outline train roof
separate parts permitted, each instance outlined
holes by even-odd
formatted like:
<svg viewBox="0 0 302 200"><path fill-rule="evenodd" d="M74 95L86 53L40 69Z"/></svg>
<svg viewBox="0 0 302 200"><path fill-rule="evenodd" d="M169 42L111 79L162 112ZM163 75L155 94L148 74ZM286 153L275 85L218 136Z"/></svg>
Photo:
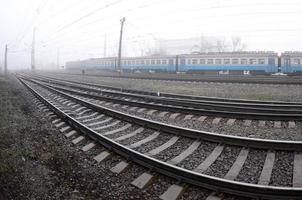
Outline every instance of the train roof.
<svg viewBox="0 0 302 200"><path fill-rule="evenodd" d="M281 52L281 56L290 55L302 56L302 52L300 51L286 51L282 53Z"/></svg>

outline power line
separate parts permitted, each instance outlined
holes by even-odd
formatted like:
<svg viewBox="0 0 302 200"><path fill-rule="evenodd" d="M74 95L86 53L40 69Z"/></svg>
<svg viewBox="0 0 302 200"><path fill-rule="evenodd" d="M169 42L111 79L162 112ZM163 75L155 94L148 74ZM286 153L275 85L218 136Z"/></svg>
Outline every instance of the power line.
<svg viewBox="0 0 302 200"><path fill-rule="evenodd" d="M86 18L98 12L98 11L106 9L123 1L124 0L118 0L114 2L101 7L102 8L98 8L86 14L71 22L63 26L56 31L52 33L49 37L51 38L52 37L58 33L73 25Z"/></svg>

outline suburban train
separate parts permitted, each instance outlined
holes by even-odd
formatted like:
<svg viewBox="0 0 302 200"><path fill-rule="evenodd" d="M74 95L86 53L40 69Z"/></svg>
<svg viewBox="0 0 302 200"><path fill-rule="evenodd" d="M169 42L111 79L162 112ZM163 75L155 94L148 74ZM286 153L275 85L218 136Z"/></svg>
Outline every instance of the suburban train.
<svg viewBox="0 0 302 200"><path fill-rule="evenodd" d="M222 52L198 53L179 55L152 56L136 57L123 57L121 60L121 70L117 66L117 57L98 58L94 58L83 60L66 62L66 69L100 69L134 71L145 71L154 72L158 71L165 72L190 73L219 74L250 74L254 75L261 74L276 74L277 72L280 74L302 74L302 52L290 51L292 52L285 52L278 56L278 54L272 51L246 51L242 52Z"/></svg>

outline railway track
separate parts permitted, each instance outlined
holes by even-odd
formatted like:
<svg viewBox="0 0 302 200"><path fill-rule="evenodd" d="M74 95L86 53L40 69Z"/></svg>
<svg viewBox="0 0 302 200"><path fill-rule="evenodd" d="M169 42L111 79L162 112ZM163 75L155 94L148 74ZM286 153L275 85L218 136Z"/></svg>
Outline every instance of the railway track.
<svg viewBox="0 0 302 200"><path fill-rule="evenodd" d="M144 75L114 75L90 74L86 73L85 76L100 77L104 77L120 79L146 80L166 81L189 82L208 82L231 83L246 83L269 84L289 84L298 85L302 84L301 78L300 76L296 77L295 76L285 77L278 77L256 76L234 76L230 75L224 76L218 76L194 75L190 76L184 75L175 75L167 74L163 74L157 73L154 75L150 74ZM81 75L81 73L67 73L73 75ZM65 74L63 73L57 73L60 74Z"/></svg>
<svg viewBox="0 0 302 200"><path fill-rule="evenodd" d="M54 84L52 87L69 92L81 95L85 95L95 99L109 101L116 103L164 111L168 111L176 113L180 113L221 117L245 119L276 120L302 120L302 103L294 102L286 104L285 102L267 102L239 100L233 100L236 102L231 102L229 98L226 102L222 102L223 99L219 99L203 100L204 97L169 94L166 93L159 95L152 93L137 91L122 90L117 88L99 85L89 84L83 86L78 83L56 80L47 78L35 77L37 80Z"/></svg>
<svg viewBox="0 0 302 200"><path fill-rule="evenodd" d="M103 106L101 101L61 91L44 84L24 79L19 80L44 104L53 111L46 114L50 116L54 113L60 118L52 120L54 124L70 137L77 131L85 135L74 138L73 142L77 143L87 136L95 141L86 145L82 149L88 150L98 143L108 148L94 158L100 162L111 154L110 151L114 151L126 159L118 164L111 170L116 172L128 166L130 160L151 170L134 179L132 184L142 188L150 181L156 172L179 180L176 184L170 186L166 192L162 194L161 198L175 197L183 190L182 183L186 183L203 187L215 191L209 195L208 199L214 198L216 192L222 192L255 198L274 199L301 199L302 193L302 154L296 150L301 150L302 142L298 141L285 141L256 139L224 135L183 128L149 120L112 110Z"/></svg>

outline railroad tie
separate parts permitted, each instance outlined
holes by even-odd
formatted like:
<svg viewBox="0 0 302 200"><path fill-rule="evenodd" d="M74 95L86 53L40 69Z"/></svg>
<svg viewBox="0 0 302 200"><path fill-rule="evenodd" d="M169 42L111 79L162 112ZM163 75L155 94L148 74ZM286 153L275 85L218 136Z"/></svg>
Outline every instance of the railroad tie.
<svg viewBox="0 0 302 200"><path fill-rule="evenodd" d="M55 113L51 111L51 112L46 113L46 117L48 117L54 114Z"/></svg>
<svg viewBox="0 0 302 200"><path fill-rule="evenodd" d="M62 133L70 129L72 127L68 126L67 126L62 128L61 127L60 132L62 132Z"/></svg>
<svg viewBox="0 0 302 200"><path fill-rule="evenodd" d="M76 104L72 102L71 102L66 105L69 106Z"/></svg>
<svg viewBox="0 0 302 200"><path fill-rule="evenodd" d="M85 137L84 136L80 136L78 137L73 140L72 141L73 144L77 144L82 141Z"/></svg>
<svg viewBox="0 0 302 200"><path fill-rule="evenodd" d="M95 112L89 115L78 117L77 116L76 120L80 120L92 117L96 116L98 113L99 112Z"/></svg>
<svg viewBox="0 0 302 200"><path fill-rule="evenodd" d="M275 152L267 152L267 153L264 165L263 166L261 174L258 181L258 184L263 185L267 185L269 184L272 172L275 160Z"/></svg>
<svg viewBox="0 0 302 200"><path fill-rule="evenodd" d="M163 117L169 113L170 112L164 111L159 113L159 117Z"/></svg>
<svg viewBox="0 0 302 200"><path fill-rule="evenodd" d="M78 113L78 115L82 115L87 112L91 111L91 109L87 109L85 110L81 111L83 112Z"/></svg>
<svg viewBox="0 0 302 200"><path fill-rule="evenodd" d="M238 175L244 163L245 162L249 152L249 150L245 148L242 148L236 160L233 164L231 168L228 172L224 177L225 179L234 180Z"/></svg>
<svg viewBox="0 0 302 200"><path fill-rule="evenodd" d="M131 107L129 111L134 111L139 108L137 107Z"/></svg>
<svg viewBox="0 0 302 200"><path fill-rule="evenodd" d="M147 115L151 115L155 113L157 110L151 110L147 112Z"/></svg>
<svg viewBox="0 0 302 200"><path fill-rule="evenodd" d="M212 124L215 125L219 124L219 122L220 122L222 118L217 117L213 119Z"/></svg>
<svg viewBox="0 0 302 200"><path fill-rule="evenodd" d="M64 137L68 137L66 138L70 137L76 133L78 133L74 130L72 130L64 135L66 136Z"/></svg>
<svg viewBox="0 0 302 200"><path fill-rule="evenodd" d="M274 121L274 128L281 128L281 121Z"/></svg>
<svg viewBox="0 0 302 200"><path fill-rule="evenodd" d="M121 104L113 104L112 107L116 107L120 105Z"/></svg>
<svg viewBox="0 0 302 200"><path fill-rule="evenodd" d="M105 124L104 123L108 122L114 118L109 117L105 119L104 120L91 123L86 126L91 126L89 127L94 126L101 124Z"/></svg>
<svg viewBox="0 0 302 200"><path fill-rule="evenodd" d="M132 132L128 134L120 136L120 137L112 139L115 141L119 141L127 139L136 135L139 133L140 133L145 129L141 127L142 128L139 128Z"/></svg>
<svg viewBox="0 0 302 200"><path fill-rule="evenodd" d="M68 101L64 101L62 104L64 105L71 102L69 101L71 100L66 100Z"/></svg>
<svg viewBox="0 0 302 200"><path fill-rule="evenodd" d="M81 105L77 104L74 104L76 105L71 106L71 108L74 108Z"/></svg>
<svg viewBox="0 0 302 200"><path fill-rule="evenodd" d="M193 170L196 172L202 173L207 170L209 166L211 166L220 155L222 152L224 148L224 146L220 145L216 146L215 148L207 158L198 166Z"/></svg>
<svg viewBox="0 0 302 200"><path fill-rule="evenodd" d="M77 109L76 108L75 112L78 112L86 108L87 107L81 107Z"/></svg>
<svg viewBox="0 0 302 200"><path fill-rule="evenodd" d="M221 200L221 199L218 195L218 193L214 192L213 192L205 199L208 200Z"/></svg>
<svg viewBox="0 0 302 200"><path fill-rule="evenodd" d="M141 113L147 109L145 108L140 108L140 109L136 111L139 113Z"/></svg>
<svg viewBox="0 0 302 200"><path fill-rule="evenodd" d="M173 137L165 143L158 147L146 153L146 155L151 156L157 155L159 153L168 148L174 144L178 141L179 137L175 136Z"/></svg>
<svg viewBox="0 0 302 200"><path fill-rule="evenodd" d="M153 140L159 136L161 134L158 132L154 132L154 133L150 135L146 138L143 139L139 141L129 145L128 148L136 148L142 145L143 144L144 144Z"/></svg>
<svg viewBox="0 0 302 200"><path fill-rule="evenodd" d="M96 144L93 142L87 144L83 147L82 148L81 150L85 152L88 151L93 148Z"/></svg>
<svg viewBox="0 0 302 200"><path fill-rule="evenodd" d="M228 119L227 124L227 125L231 126L234 125L234 124L236 120L237 119Z"/></svg>
<svg viewBox="0 0 302 200"><path fill-rule="evenodd" d="M293 179L293 187L302 187L302 153L297 153L296 151L294 158L294 162Z"/></svg>
<svg viewBox="0 0 302 200"><path fill-rule="evenodd" d="M295 126L296 126L294 121L289 121L288 124L288 128L295 128Z"/></svg>
<svg viewBox="0 0 302 200"><path fill-rule="evenodd" d="M244 120L244 126L251 126L252 122L252 120Z"/></svg>
<svg viewBox="0 0 302 200"><path fill-rule="evenodd" d="M159 198L163 200L175 200L179 198L177 197L180 197L185 190L186 187L176 184L174 184L170 186Z"/></svg>
<svg viewBox="0 0 302 200"><path fill-rule="evenodd" d="M182 120L191 120L192 119L194 115L186 115L184 119Z"/></svg>
<svg viewBox="0 0 302 200"><path fill-rule="evenodd" d="M104 160L110 157L108 156L111 156L111 153L105 150L105 151L102 152L93 158L95 160L96 160L97 163L99 163Z"/></svg>
<svg viewBox="0 0 302 200"><path fill-rule="evenodd" d="M58 128L64 125L66 123L62 121L63 122L60 122L56 124L55 125L56 128Z"/></svg>
<svg viewBox="0 0 302 200"><path fill-rule="evenodd" d="M203 122L206 120L207 116L200 116L198 119L198 121Z"/></svg>
<svg viewBox="0 0 302 200"><path fill-rule="evenodd" d="M99 127L94 128L92 129L96 131L100 130L112 127L117 125L122 121L119 120L117 120L115 121L110 124Z"/></svg>
<svg viewBox="0 0 302 200"><path fill-rule="evenodd" d="M122 109L127 109L128 107L129 106L126 105L122 106Z"/></svg>
<svg viewBox="0 0 302 200"><path fill-rule="evenodd" d="M261 127L265 127L266 121L260 120L258 126Z"/></svg>
<svg viewBox="0 0 302 200"><path fill-rule="evenodd" d="M129 166L129 163L125 162L126 161L122 161L120 162L111 168L110 171L114 173L119 174L126 170Z"/></svg>
<svg viewBox="0 0 302 200"><path fill-rule="evenodd" d="M177 118L180 114L181 113L174 113L170 115L169 119L173 119L173 120Z"/></svg>
<svg viewBox="0 0 302 200"><path fill-rule="evenodd" d="M103 105L107 106L110 106L112 103L113 102L109 102Z"/></svg>
<svg viewBox="0 0 302 200"><path fill-rule="evenodd" d="M127 124L120 128L109 131L102 134L103 135L105 136L114 134L125 130L131 127L133 125L131 124L127 123L129 124Z"/></svg>
<svg viewBox="0 0 302 200"><path fill-rule="evenodd" d="M142 174L134 180L133 180L131 184L141 189L145 188L147 185L152 184L150 183L154 180L154 176L152 174L145 172Z"/></svg>
<svg viewBox="0 0 302 200"><path fill-rule="evenodd" d="M166 161L170 164L171 164L175 165L179 163L194 152L199 146L201 143L202 142L195 140L197 141L195 141L185 150L177 156L168 161Z"/></svg>
<svg viewBox="0 0 302 200"><path fill-rule="evenodd" d="M105 115L102 114L94 118L86 119L82 121L84 123L96 120L101 118Z"/></svg>

